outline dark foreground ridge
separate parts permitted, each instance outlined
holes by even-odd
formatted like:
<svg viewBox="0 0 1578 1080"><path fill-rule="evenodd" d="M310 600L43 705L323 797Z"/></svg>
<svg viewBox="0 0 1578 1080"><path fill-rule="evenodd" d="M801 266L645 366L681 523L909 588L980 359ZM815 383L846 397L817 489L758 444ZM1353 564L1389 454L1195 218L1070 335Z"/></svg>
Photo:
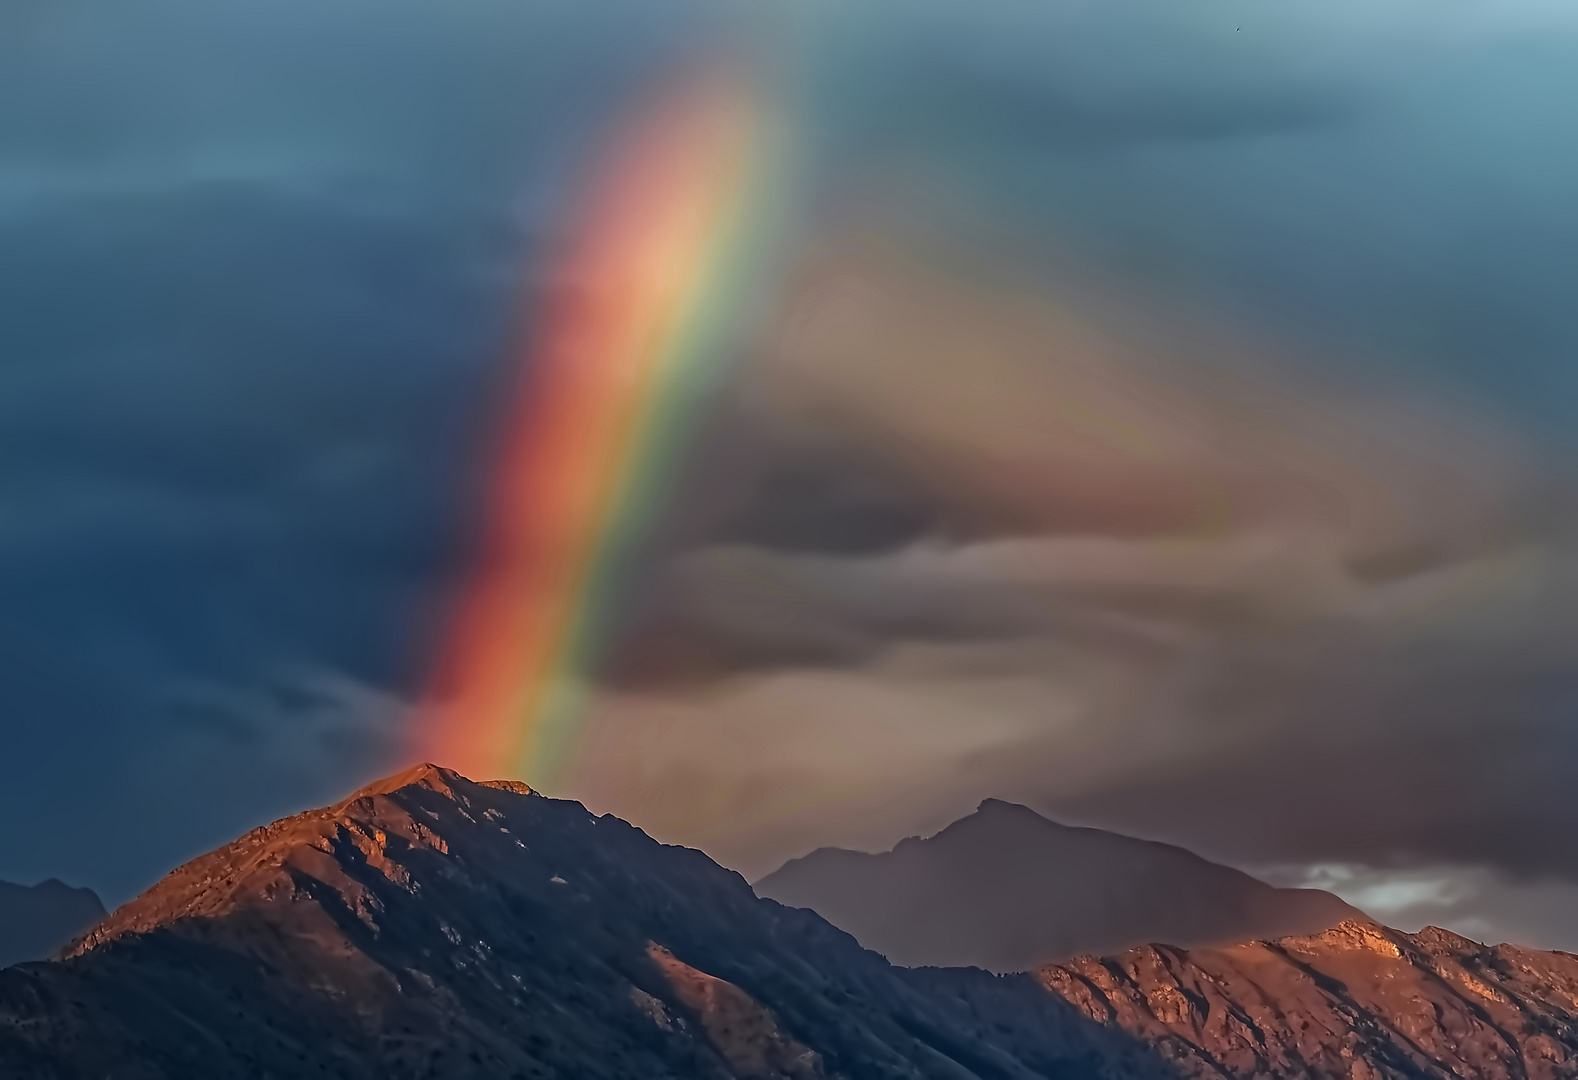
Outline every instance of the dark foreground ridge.
<svg viewBox="0 0 1578 1080"><path fill-rule="evenodd" d="M757 898L743 879L692 850L661 845L625 822L506 783L481 784L429 765L364 789L339 805L279 821L182 867L70 947L64 959L0 971L0 1077L39 1079L386 1078L944 1078L1098 1080L1281 1077L1363 1080L1456 1076L1476 1080L1550 1080L1578 1076L1578 957L1479 945L1434 930L1411 936L1353 921L1320 935L1189 952L1157 945L1001 977L976 969L897 969L813 913Z"/></svg>
<svg viewBox="0 0 1578 1080"><path fill-rule="evenodd" d="M794 906L811 908L893 962L906 965L977 966L1000 972L1023 971L1078 955L1114 953L1144 943L1163 941L1187 947L1314 933L1365 915L1332 894L1319 890L1275 888L1233 868L1211 862L1185 849L1096 829L1064 826L1020 805L989 798L976 811L930 837L904 839L890 852L873 854L826 847L789 863L755 884L758 893Z"/></svg>

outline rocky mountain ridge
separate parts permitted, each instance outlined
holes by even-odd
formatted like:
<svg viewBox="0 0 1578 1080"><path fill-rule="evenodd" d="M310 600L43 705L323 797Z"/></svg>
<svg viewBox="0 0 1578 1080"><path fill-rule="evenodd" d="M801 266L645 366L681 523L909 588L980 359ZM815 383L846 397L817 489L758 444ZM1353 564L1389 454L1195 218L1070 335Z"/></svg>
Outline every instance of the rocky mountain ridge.
<svg viewBox="0 0 1578 1080"><path fill-rule="evenodd" d="M1437 930L1410 936L1355 920L1320 934L1203 950L1148 945L1108 958L1083 957L1026 974L994 975L976 968L896 968L812 912L757 898L744 880L696 851L661 845L626 822L507 783L478 783L427 765L364 789L337 805L282 819L183 866L79 940L62 959L0 971L0 1076L44 1080L540 1078L654 1078L1046 1080L1193 1080L1199 1078L1554 1080L1578 1075L1578 957L1472 943Z"/></svg>
<svg viewBox="0 0 1578 1080"><path fill-rule="evenodd" d="M1503 945L1486 946L1433 926L1411 935L1365 921L1349 921L1320 934L1194 950L1148 945L1111 958L1084 957L1037 971L1037 981L1103 1025L1120 1028L1151 1044L1182 1076L1338 1078L1469 1077L1487 1080L1553 1080L1578 1075L1578 956Z"/></svg>
<svg viewBox="0 0 1578 1080"><path fill-rule="evenodd" d="M427 766L359 791L341 804L278 821L179 868L79 941L61 961L0 972L0 1075L45 1079L287 1078L770 1077L1099 1077L1165 1080L1167 1072L1149 1051L1120 1031L1105 1029L1019 975L1016 1004L988 1020L970 1015L960 996L1003 994L994 977L978 971L929 977L894 968L812 913L758 899L743 879L694 850L663 846L619 818L593 816L581 804L535 796L519 785L474 783L445 769Z"/></svg>

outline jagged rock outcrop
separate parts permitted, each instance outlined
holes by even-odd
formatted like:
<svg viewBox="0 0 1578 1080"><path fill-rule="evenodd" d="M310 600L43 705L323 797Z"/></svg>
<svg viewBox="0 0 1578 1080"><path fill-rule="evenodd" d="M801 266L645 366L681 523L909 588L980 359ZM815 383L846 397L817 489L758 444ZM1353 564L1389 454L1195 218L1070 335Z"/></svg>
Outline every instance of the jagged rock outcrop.
<svg viewBox="0 0 1578 1080"><path fill-rule="evenodd" d="M50 879L32 887L0 881L0 968L26 961L43 959L53 954L107 915L98 896L90 889L69 886L55 879Z"/></svg>
<svg viewBox="0 0 1578 1080"><path fill-rule="evenodd" d="M908 838L887 853L870 854L826 847L789 863L755 884L758 894L815 911L898 965L974 965L1001 972L1023 971L1080 954L1108 954L1145 942L1164 941L1186 946L1220 944L1322 930L1362 914L1332 894L1316 890L1275 888L1237 870L1211 862L1181 848L1099 830L1064 826L1019 805L989 798L975 812L928 838Z"/></svg>
<svg viewBox="0 0 1578 1080"><path fill-rule="evenodd" d="M1485 946L1433 926L1413 935L1353 920L1316 935L1195 950L1149 945L1106 959L1086 957L1039 970L1037 980L1099 1022L1129 1032L1155 1047L1184 1078L1260 1077L1362 1080L1445 1077L1479 1080L1554 1080L1578 1075L1578 956L1501 945Z"/></svg>
<svg viewBox="0 0 1578 1080"><path fill-rule="evenodd" d="M430 765L359 791L341 804L276 822L180 868L90 932L60 962L26 965L0 973L0 1076L43 1080L223 1078L639 1078L1098 1077L1167 1080L1166 1067L1128 1035L1098 1026L1023 975L1004 981L978 971L936 980L895 969L813 914L757 898L743 879L693 850L662 846L620 819L592 816L580 804L530 795L520 784L480 784ZM993 994L1016 999L1015 1007L971 1014L966 998L990 1002Z"/></svg>

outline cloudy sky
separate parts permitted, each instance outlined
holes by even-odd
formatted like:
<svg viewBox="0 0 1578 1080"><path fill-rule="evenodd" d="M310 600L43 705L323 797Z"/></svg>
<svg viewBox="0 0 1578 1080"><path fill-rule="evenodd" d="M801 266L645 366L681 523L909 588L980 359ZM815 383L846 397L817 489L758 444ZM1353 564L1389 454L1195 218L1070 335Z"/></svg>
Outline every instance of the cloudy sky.
<svg viewBox="0 0 1578 1080"><path fill-rule="evenodd" d="M1064 819L1181 843L1279 881L1329 887L1401 926L1439 922L1478 936L1578 949L1578 544L1573 513L1578 327L1578 13L1549 0L1348 0L1320 5L1204 0L756 5L523 2L147 3L23 0L0 8L0 731L11 775L0 789L0 878L61 877L122 901L181 859L401 764L433 650L476 535L500 363L529 330L546 254L564 241L566 194L609 125L666 78L725 59L755 73L796 147L781 188L786 228L753 322L626 592L561 790L756 876L822 843L879 849L1003 796Z"/></svg>

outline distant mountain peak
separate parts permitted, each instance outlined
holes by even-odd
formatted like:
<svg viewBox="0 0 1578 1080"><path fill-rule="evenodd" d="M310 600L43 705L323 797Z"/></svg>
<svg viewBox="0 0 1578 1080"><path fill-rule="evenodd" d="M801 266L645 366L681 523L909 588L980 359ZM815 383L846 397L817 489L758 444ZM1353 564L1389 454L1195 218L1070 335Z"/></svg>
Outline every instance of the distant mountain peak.
<svg viewBox="0 0 1578 1080"><path fill-rule="evenodd" d="M0 881L0 968L16 963L43 959L53 954L105 917L107 913L98 896L90 889L71 886L53 877L30 887Z"/></svg>
<svg viewBox="0 0 1578 1080"><path fill-rule="evenodd" d="M1061 823L1052 820L1026 805L995 798L986 798L981 801L971 817L1002 818L1026 821L1034 820L1049 826L1065 828Z"/></svg>
<svg viewBox="0 0 1578 1080"><path fill-rule="evenodd" d="M1029 970L1042 963L1085 953L1108 953L1153 940L1190 947L1322 929L1360 913L1331 894L1313 890L1278 889L1181 848L1095 829L1062 825L1021 804L988 797L973 812L926 838L906 838L888 852L873 854L823 849L789 863L757 882L758 893L791 905L810 908L895 962L910 965L973 965L1004 972Z"/></svg>

